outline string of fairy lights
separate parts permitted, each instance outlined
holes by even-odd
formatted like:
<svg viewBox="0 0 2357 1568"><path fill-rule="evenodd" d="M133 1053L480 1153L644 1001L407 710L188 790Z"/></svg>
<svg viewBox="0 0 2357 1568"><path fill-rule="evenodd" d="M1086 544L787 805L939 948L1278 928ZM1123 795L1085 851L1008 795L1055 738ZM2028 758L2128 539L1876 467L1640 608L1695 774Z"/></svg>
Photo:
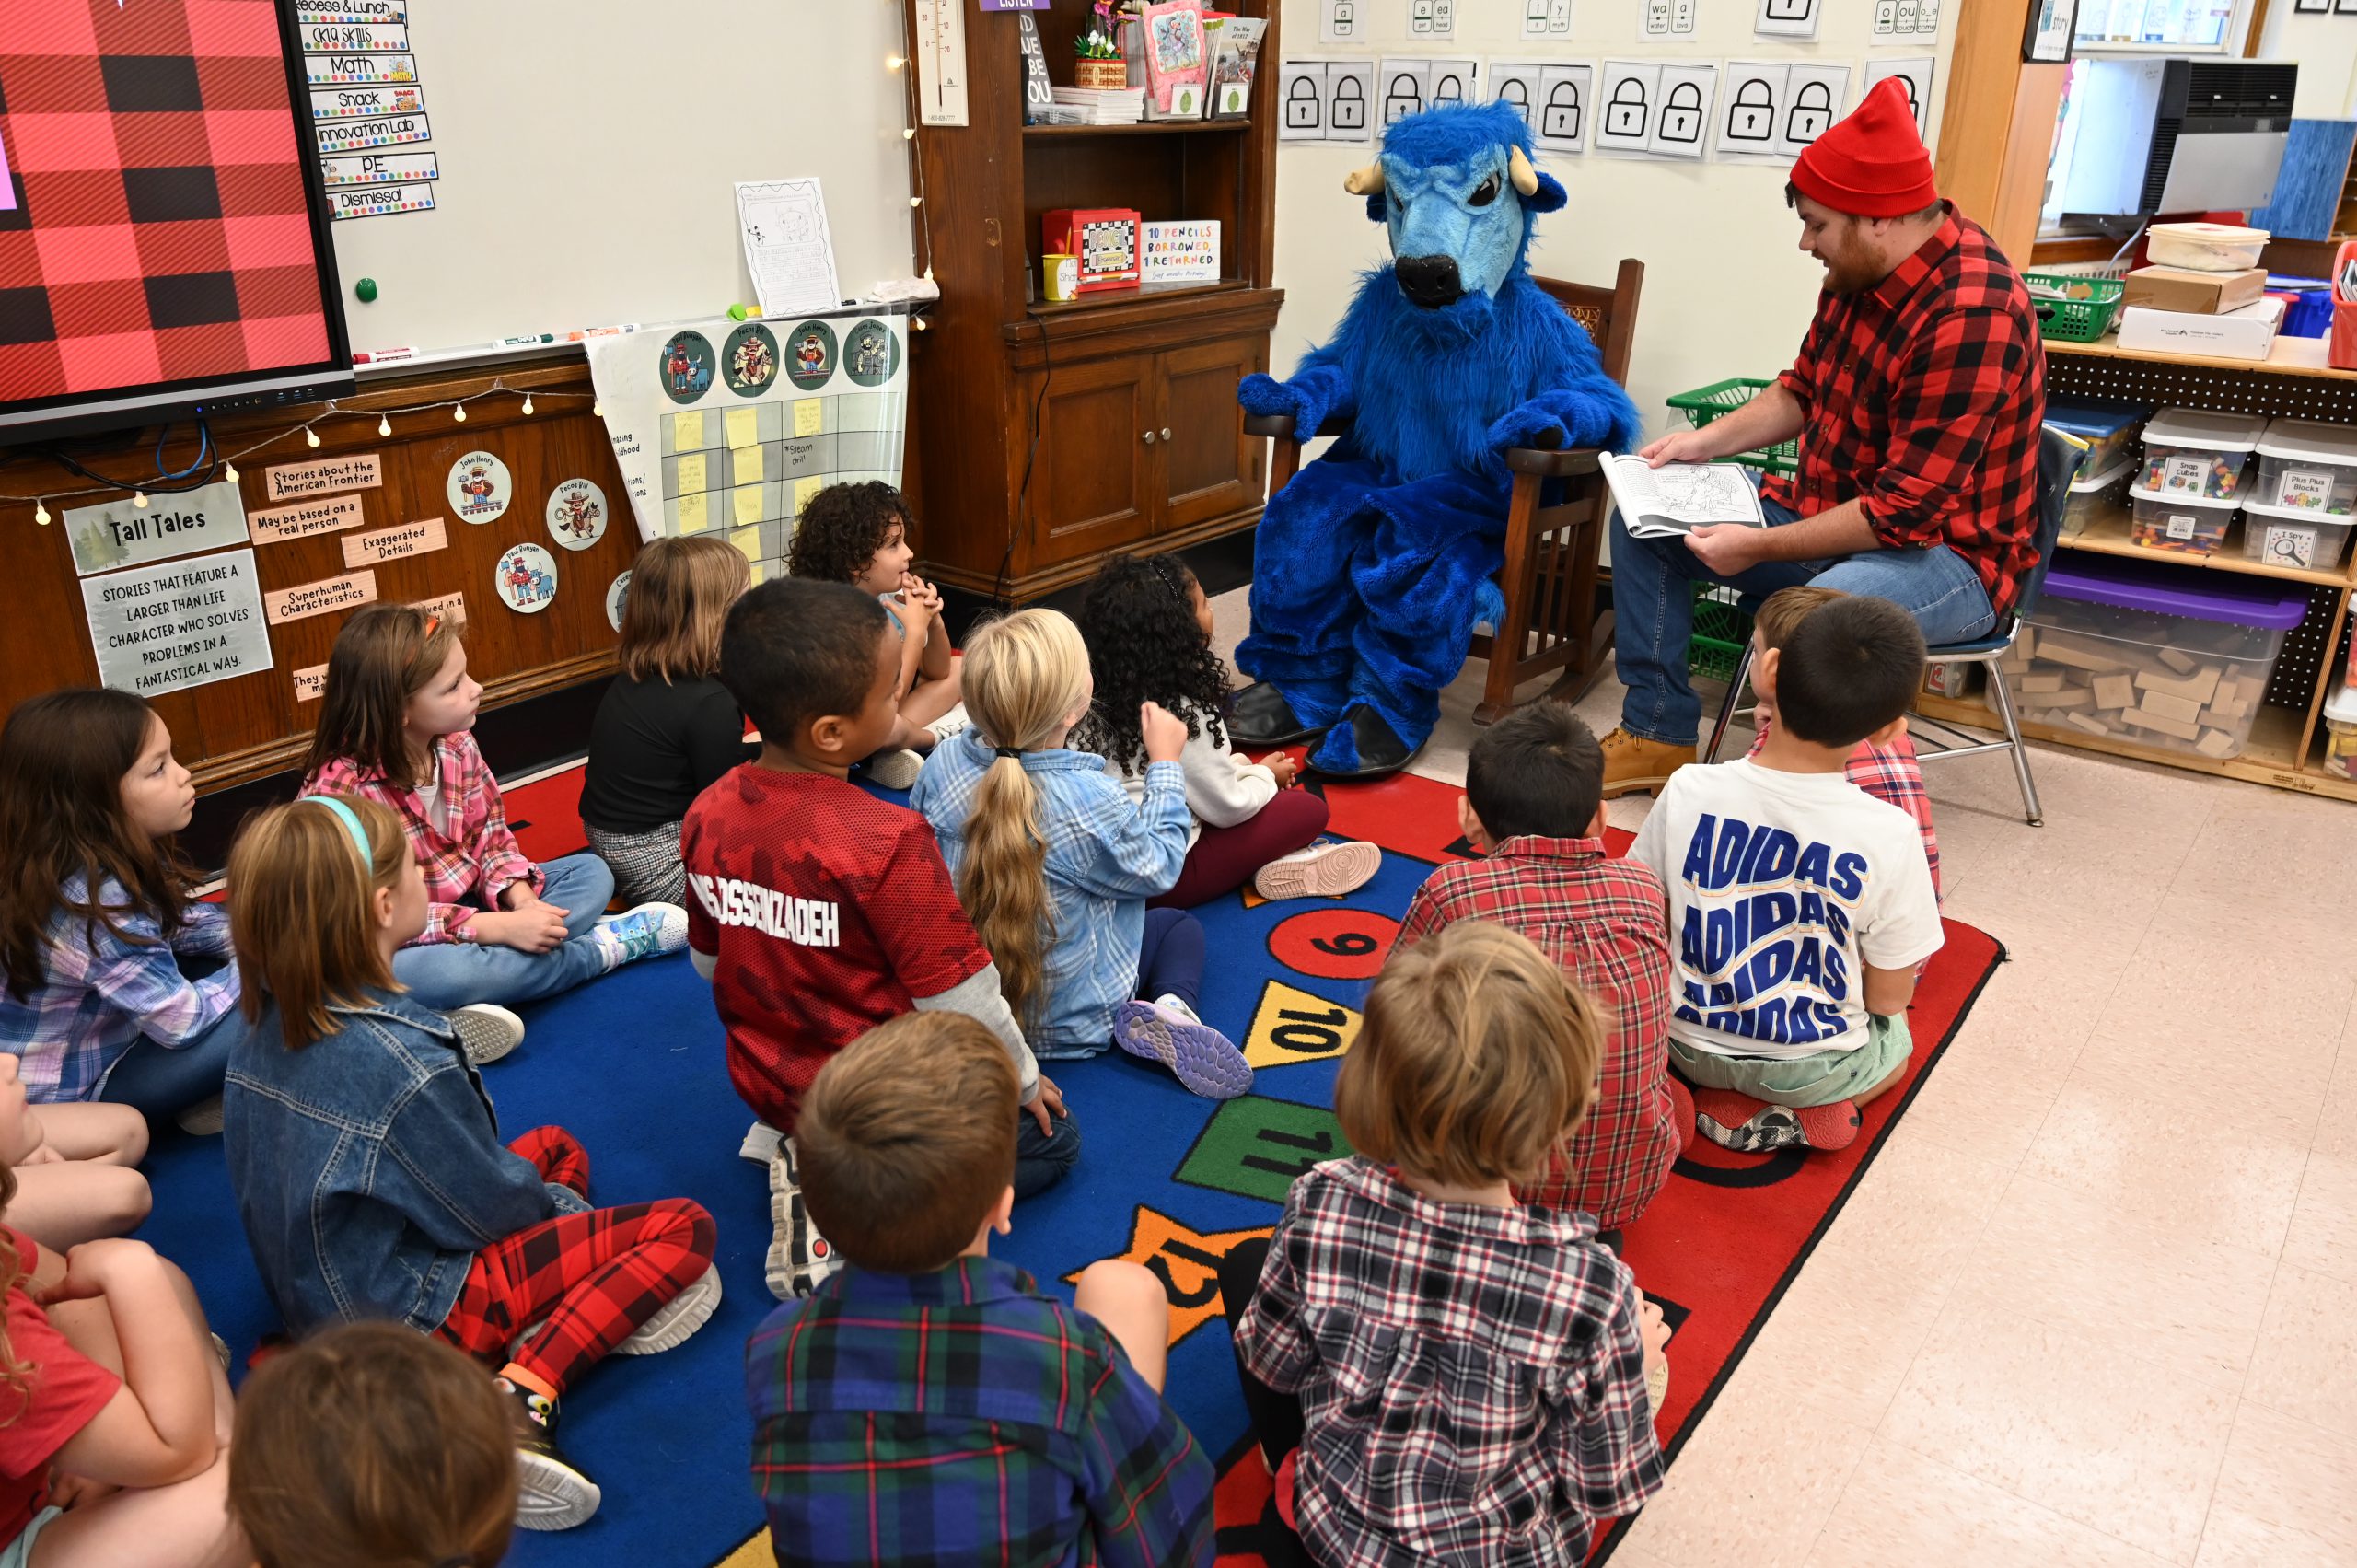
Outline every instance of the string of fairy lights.
<svg viewBox="0 0 2357 1568"><path fill-rule="evenodd" d="M376 418L377 437L389 438L394 433L392 419L450 410L454 423L465 424L469 403L504 395L520 398L519 412L528 417L536 412L536 400L590 401L592 416L602 417L602 404L594 393L542 390L514 387L496 377L488 388L457 398L389 407L346 407L340 400L329 399L318 412L234 452L215 453L205 478L181 484L195 470L157 477L172 482L115 482L73 465L76 470L99 482L78 489L49 489L31 494L0 494L0 503L35 503L34 523L47 527L52 520L48 500L70 501L91 496L130 494L134 508L145 510L151 503L150 494L178 494L220 481L235 483L240 479L235 462L301 435L308 447L316 449L323 444L315 427L332 419ZM204 449L210 449L210 432L199 422Z"/></svg>

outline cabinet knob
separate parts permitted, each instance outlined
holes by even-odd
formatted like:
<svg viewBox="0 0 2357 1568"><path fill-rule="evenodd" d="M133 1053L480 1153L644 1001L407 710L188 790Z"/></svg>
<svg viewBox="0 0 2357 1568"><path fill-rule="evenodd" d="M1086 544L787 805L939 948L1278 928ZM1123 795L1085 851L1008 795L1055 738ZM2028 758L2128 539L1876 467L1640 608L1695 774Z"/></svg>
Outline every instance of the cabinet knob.
<svg viewBox="0 0 2357 1568"><path fill-rule="evenodd" d="M1166 442L1172 438L1172 433L1169 427L1163 427L1160 431L1160 436Z"/></svg>
<svg viewBox="0 0 2357 1568"><path fill-rule="evenodd" d="M1156 433L1150 429L1143 433L1143 441L1147 445L1151 446L1156 439Z"/></svg>

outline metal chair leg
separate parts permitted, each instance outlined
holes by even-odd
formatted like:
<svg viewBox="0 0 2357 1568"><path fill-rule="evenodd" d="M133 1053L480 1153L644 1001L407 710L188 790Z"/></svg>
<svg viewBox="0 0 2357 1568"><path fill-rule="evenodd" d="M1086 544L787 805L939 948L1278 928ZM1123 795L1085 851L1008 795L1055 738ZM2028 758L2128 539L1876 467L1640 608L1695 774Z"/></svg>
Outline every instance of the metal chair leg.
<svg viewBox="0 0 2357 1568"><path fill-rule="evenodd" d="M1717 716L1707 747L1700 760L1705 763L1715 762L1723 741L1747 687L1752 660L1752 651L1747 638L1745 645L1738 655L1726 694Z"/></svg>
<svg viewBox="0 0 2357 1568"><path fill-rule="evenodd" d="M1985 667L1994 694L2024 803L2027 825L2042 827L2042 812L2027 760L2026 748L2019 729L2015 712L2004 673L1998 664L1991 662Z"/></svg>

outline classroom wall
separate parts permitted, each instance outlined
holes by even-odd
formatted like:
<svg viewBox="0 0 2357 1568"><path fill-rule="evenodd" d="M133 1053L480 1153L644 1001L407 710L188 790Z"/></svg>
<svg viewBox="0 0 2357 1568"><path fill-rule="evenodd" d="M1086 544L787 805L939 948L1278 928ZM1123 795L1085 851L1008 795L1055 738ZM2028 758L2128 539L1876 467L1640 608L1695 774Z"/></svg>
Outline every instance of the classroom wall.
<svg viewBox="0 0 2357 1568"><path fill-rule="evenodd" d="M1620 257L1636 256L1647 266L1629 383L1649 434L1671 427L1664 397L1732 376L1771 377L1791 362L1813 310L1823 271L1795 249L1799 224L1782 204L1783 168L1766 166L1626 159L1590 153L1585 156L1542 155L1538 162L1565 184L1568 206L1538 220L1533 266L1542 275L1609 285ZM1436 54L1598 61L1608 57L1844 61L1853 66L1845 110L1855 106L1869 55L1905 57L1931 52L1924 45L1868 50L1872 0L1824 0L1818 42L1795 48L1754 41L1755 0L1699 0L1697 38L1677 50L1637 41L1639 6L1580 0L1568 43L1524 45L1519 37L1520 4L1458 0L1456 44L1408 46L1402 0L1373 0L1376 42L1361 49L1319 44L1315 0L1284 0L1284 55L1300 57ZM1279 145L1275 281L1288 296L1272 344L1272 368L1282 376L1339 320L1360 271L1388 259L1384 232L1341 187L1345 176L1373 157L1371 146ZM1947 0L1933 95L1934 137L1958 0Z"/></svg>
<svg viewBox="0 0 2357 1568"><path fill-rule="evenodd" d="M2357 15L2300 14L2288 1L2270 6L2260 35L2259 59L2296 63L2300 69L2293 112L2299 118L2333 119L2349 117L2357 99Z"/></svg>

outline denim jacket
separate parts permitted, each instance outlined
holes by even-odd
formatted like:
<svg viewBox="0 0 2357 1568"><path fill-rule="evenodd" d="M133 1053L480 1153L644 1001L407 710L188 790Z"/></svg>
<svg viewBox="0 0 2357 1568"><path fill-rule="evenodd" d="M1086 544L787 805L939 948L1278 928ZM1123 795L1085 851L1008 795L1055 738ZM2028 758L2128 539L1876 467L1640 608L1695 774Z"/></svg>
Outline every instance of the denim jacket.
<svg viewBox="0 0 2357 1568"><path fill-rule="evenodd" d="M379 992L365 1006L330 1008L339 1028L298 1051L286 1049L275 1000L233 1051L224 1093L226 1154L238 1208L257 1266L287 1329L298 1337L328 1322L395 1318L424 1332L439 1328L456 1301L479 1249L582 1203L573 1193L544 1185L535 1167L503 1146L490 1098L445 1017L402 997Z"/></svg>

